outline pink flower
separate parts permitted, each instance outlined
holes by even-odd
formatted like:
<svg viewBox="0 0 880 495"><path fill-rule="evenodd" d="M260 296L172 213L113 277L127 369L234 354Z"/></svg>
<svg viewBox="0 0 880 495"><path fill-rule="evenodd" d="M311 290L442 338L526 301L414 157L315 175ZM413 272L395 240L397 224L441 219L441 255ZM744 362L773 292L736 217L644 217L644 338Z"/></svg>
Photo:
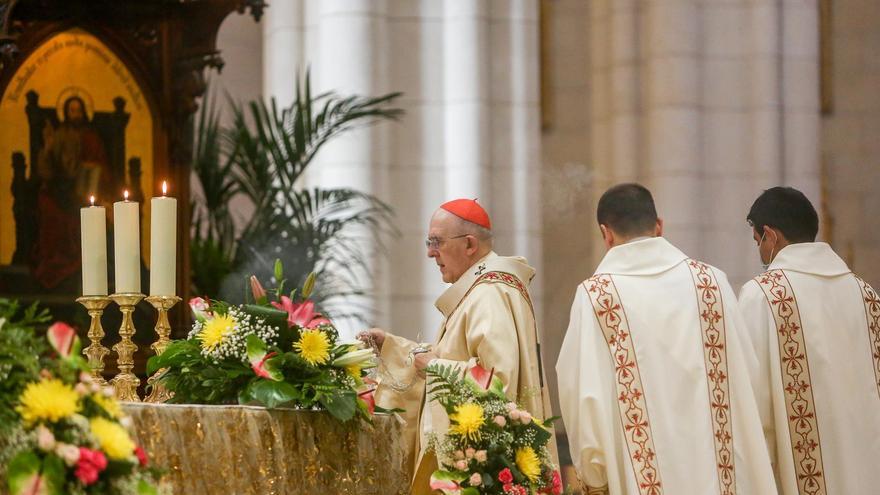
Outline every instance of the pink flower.
<svg viewBox="0 0 880 495"><path fill-rule="evenodd" d="M56 445L56 441L54 436L52 432L44 426L40 425L37 430L37 441L39 449L46 452L52 451Z"/></svg>
<svg viewBox="0 0 880 495"><path fill-rule="evenodd" d="M480 463L485 463L487 460L487 451L485 450L479 450L475 453L474 458L475 460Z"/></svg>
<svg viewBox="0 0 880 495"><path fill-rule="evenodd" d="M146 467L148 463L148 458L146 453L141 446L136 446L134 452L135 456L136 456L141 467Z"/></svg>
<svg viewBox="0 0 880 495"><path fill-rule="evenodd" d="M58 457L62 458L68 466L73 466L77 464L80 458L80 452L79 448L73 445L58 442L56 446L55 453Z"/></svg>
<svg viewBox="0 0 880 495"><path fill-rule="evenodd" d="M103 453L99 451L89 449L84 447L79 447L79 459L77 463L77 467L74 473L77 478L86 486L93 484L97 481L100 473L106 469L107 465L107 460Z"/></svg>
<svg viewBox="0 0 880 495"><path fill-rule="evenodd" d="M72 354L77 337L75 329L69 325L63 322L57 322L49 327L47 334L49 342L61 358L68 358Z"/></svg>
<svg viewBox="0 0 880 495"><path fill-rule="evenodd" d="M453 453L453 458L457 460L464 459L465 457L464 451L458 450Z"/></svg>
<svg viewBox="0 0 880 495"><path fill-rule="evenodd" d="M305 328L314 328L323 324L330 324L330 321L314 311L314 302L307 300L301 303L294 303L288 296L281 296L281 302L272 302L271 304L276 308L284 311L288 313L288 322L289 326L299 326Z"/></svg>
<svg viewBox="0 0 880 495"><path fill-rule="evenodd" d="M375 412L375 406L374 389L370 389L362 392L357 396L366 403L369 412L372 416Z"/></svg>
<svg viewBox="0 0 880 495"><path fill-rule="evenodd" d="M506 426L507 422L505 417L500 415L498 415L493 418L493 422L498 426L502 428Z"/></svg>
<svg viewBox="0 0 880 495"><path fill-rule="evenodd" d="M270 352L262 357L258 362L254 363L252 362L251 366L256 375L263 378L271 379L275 379L271 373L266 369L265 365L266 361L277 355L277 352Z"/></svg>
<svg viewBox="0 0 880 495"><path fill-rule="evenodd" d="M467 469L468 464L466 460L458 460L460 461L456 461L455 466L457 470L463 471Z"/></svg>
<svg viewBox="0 0 880 495"><path fill-rule="evenodd" d="M498 479L501 483L506 484L512 483L513 479L513 476L509 468L506 468L500 471L498 475ZM505 490L506 492L506 487Z"/></svg>
<svg viewBox="0 0 880 495"><path fill-rule="evenodd" d="M475 450L475 449L468 447L465 451L465 457L468 459L473 458L476 451Z"/></svg>
<svg viewBox="0 0 880 495"><path fill-rule="evenodd" d="M258 303L266 297L266 292L255 275L250 276L250 285L254 299Z"/></svg>
<svg viewBox="0 0 880 495"><path fill-rule="evenodd" d="M509 415L511 420L514 421L519 421L521 417L521 411L515 409L511 411L510 411Z"/></svg>
<svg viewBox="0 0 880 495"><path fill-rule="evenodd" d="M522 424L528 424L532 421L532 417L530 413L527 411L520 411L520 415L519 419Z"/></svg>
<svg viewBox="0 0 880 495"><path fill-rule="evenodd" d="M552 478L551 481L552 487L551 491L552 495L560 495L563 490L562 479L561 481L560 471L554 470L552 474Z"/></svg>
<svg viewBox="0 0 880 495"><path fill-rule="evenodd" d="M199 321L203 322L213 317L213 315L210 310L210 305L208 300L200 297L195 297L189 300L189 305L195 318Z"/></svg>
<svg viewBox="0 0 880 495"><path fill-rule="evenodd" d="M494 368L487 370L479 365L474 365L470 370L470 374L472 379L480 386L484 389L488 389L492 381L492 378L494 374Z"/></svg>
<svg viewBox="0 0 880 495"><path fill-rule="evenodd" d="M481 473L473 473L470 478L469 481L470 485L474 487L480 486L482 483Z"/></svg>

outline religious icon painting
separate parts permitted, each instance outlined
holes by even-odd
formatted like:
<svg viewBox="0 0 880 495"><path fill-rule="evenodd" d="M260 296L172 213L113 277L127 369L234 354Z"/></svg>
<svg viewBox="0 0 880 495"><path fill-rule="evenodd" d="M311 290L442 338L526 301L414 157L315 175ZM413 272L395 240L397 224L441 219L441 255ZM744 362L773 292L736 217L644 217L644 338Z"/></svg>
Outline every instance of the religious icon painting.
<svg viewBox="0 0 880 495"><path fill-rule="evenodd" d="M51 307L58 318L65 316L64 305L73 308L75 298L81 293L80 208L87 205L91 196L112 215L112 202L122 199L123 190L128 190L132 199L143 202L153 192L154 172L154 113L147 93L120 57L97 36L79 27L51 33L15 61L17 65L5 68L0 81L0 212L0 296L28 302L38 300ZM142 207L142 236L149 232L149 210ZM149 260L149 242L142 238L142 259Z"/></svg>

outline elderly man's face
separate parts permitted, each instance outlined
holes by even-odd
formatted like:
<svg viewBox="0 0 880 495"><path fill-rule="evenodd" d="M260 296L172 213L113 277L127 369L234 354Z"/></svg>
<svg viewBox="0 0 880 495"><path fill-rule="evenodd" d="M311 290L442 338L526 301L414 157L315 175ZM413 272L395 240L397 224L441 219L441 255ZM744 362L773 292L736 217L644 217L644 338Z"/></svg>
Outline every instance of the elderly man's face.
<svg viewBox="0 0 880 495"><path fill-rule="evenodd" d="M473 245L474 237L466 235L461 229L461 222L452 214L441 209L435 212L431 219L429 227L427 256L434 259L439 267L444 282L453 283L457 281L472 264L470 257L476 249Z"/></svg>

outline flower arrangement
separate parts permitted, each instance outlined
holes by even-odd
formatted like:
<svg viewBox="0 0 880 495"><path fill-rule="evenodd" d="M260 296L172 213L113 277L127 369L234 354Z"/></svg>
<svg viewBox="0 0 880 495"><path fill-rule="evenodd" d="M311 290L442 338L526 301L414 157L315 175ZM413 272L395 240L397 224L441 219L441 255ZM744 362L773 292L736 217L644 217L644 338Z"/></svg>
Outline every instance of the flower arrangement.
<svg viewBox="0 0 880 495"><path fill-rule="evenodd" d="M111 387L100 386L86 371L87 365L79 355L80 343L73 328L63 323L56 323L49 328L48 339L58 358L51 366L42 369L37 377L26 385L15 403L14 409L18 417L3 448L3 457L9 459L6 469L6 485L11 495L62 494L156 494L158 473L149 466L145 451L135 443L127 430L129 419L124 415Z"/></svg>
<svg viewBox="0 0 880 495"><path fill-rule="evenodd" d="M280 406L327 411L342 422L357 417L368 421L375 409L369 388L364 379L367 369L375 366L373 353L358 342L340 342L338 334L330 320L316 312L314 302L309 299L315 284L314 274L309 277L301 290L284 294L283 266L277 260L274 272L278 287L268 292L254 276L249 279L254 303L236 306L203 298L195 298L189 302L196 321L186 339L172 342L163 353L149 360L148 374L164 369L159 380L173 395L171 402L210 404L255 404L272 408Z"/></svg>
<svg viewBox="0 0 880 495"><path fill-rule="evenodd" d="M448 495L512 495L561 494L563 490L560 474L552 462L547 445L552 436L549 428L556 417L542 421L532 417L530 413L520 408L506 397L501 380L494 373L478 366L462 371L452 366L432 365L426 369L431 400L441 403L449 416L450 426L446 435L432 438L429 448L435 451L441 468L433 473L430 487Z"/></svg>

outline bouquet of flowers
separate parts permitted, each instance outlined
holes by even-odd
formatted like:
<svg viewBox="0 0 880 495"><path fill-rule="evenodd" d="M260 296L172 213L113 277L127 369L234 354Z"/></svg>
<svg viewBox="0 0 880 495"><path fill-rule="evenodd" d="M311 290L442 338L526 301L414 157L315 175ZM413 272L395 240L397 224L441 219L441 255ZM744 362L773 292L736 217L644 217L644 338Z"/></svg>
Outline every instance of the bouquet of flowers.
<svg viewBox="0 0 880 495"><path fill-rule="evenodd" d="M3 458L9 459L6 469L6 482L10 495L60 494L156 494L158 473L149 467L145 451L135 443L128 432L128 418L124 415L111 387L102 387L86 372L87 364L79 355L80 343L73 328L63 323L56 323L49 328L49 342L59 357L52 370L44 368L37 379L28 383L18 398L15 407L18 417L4 445Z"/></svg>
<svg viewBox="0 0 880 495"><path fill-rule="evenodd" d="M279 281L277 289L267 291L255 277L249 279L255 303L236 306L198 297L189 302L196 320L186 340L172 342L162 354L149 359L148 374L164 369L158 381L174 394L171 403L227 404L233 403L262 405L270 408L285 406L301 409L326 410L341 422L357 417L368 421L374 411L372 391L364 381L367 369L375 366L373 353L358 342L340 342L338 334L331 321L315 311L315 303L309 299L314 287L315 277L311 274L301 290L284 294L283 266L276 260L275 279Z"/></svg>
<svg viewBox="0 0 880 495"><path fill-rule="evenodd" d="M433 473L430 487L448 495L524 495L547 494L558 495L563 492L560 474L551 460L547 445L552 436L549 428L556 417L544 421L534 418L506 397L501 380L494 373L477 366L465 371L450 366L432 365L426 369L431 399L440 403L449 415L450 427L446 436L433 438L429 447L435 451L441 468Z"/></svg>

